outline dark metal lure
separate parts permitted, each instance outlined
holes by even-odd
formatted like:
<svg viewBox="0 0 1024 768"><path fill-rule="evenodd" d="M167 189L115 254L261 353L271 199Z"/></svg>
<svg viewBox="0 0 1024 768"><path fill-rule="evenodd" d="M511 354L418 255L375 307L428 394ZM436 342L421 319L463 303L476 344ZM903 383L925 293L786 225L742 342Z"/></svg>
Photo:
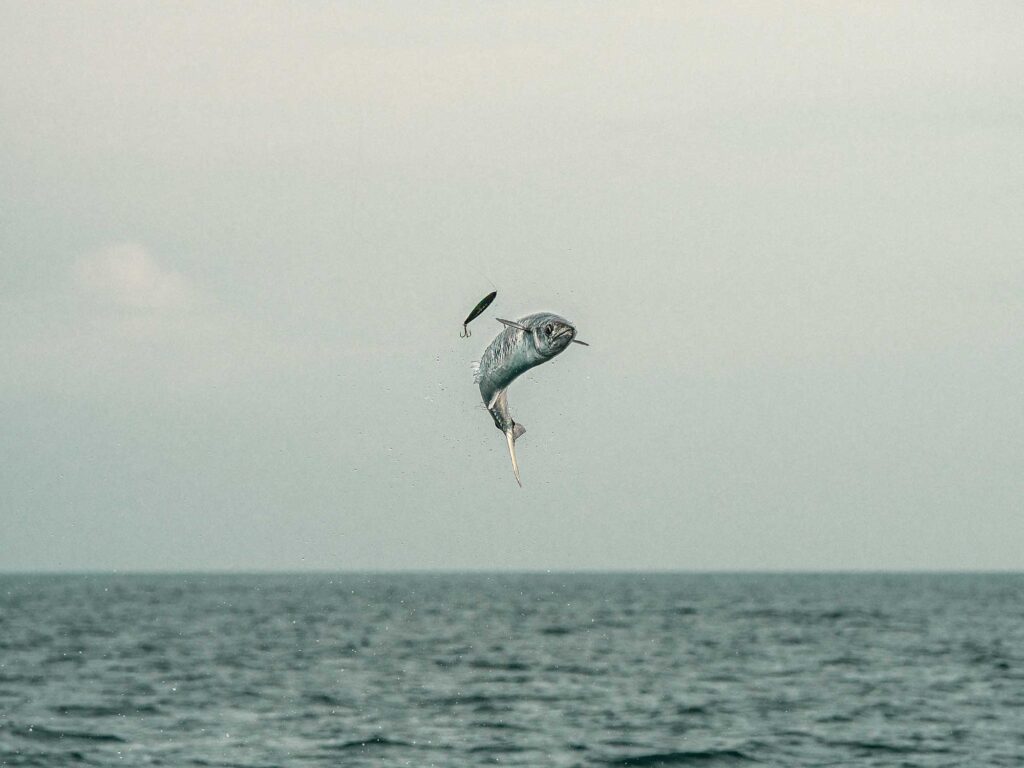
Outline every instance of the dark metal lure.
<svg viewBox="0 0 1024 768"><path fill-rule="evenodd" d="M489 305L493 302L497 295L497 291L493 291L481 300L474 308L463 323L463 332L459 334L461 338L469 338L471 335L467 325L485 311Z"/></svg>

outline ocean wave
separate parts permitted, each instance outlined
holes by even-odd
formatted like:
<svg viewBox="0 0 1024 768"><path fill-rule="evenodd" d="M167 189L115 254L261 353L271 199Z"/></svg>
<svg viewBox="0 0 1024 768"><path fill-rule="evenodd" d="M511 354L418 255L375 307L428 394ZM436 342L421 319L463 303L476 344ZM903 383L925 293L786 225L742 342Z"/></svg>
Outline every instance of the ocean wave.
<svg viewBox="0 0 1024 768"><path fill-rule="evenodd" d="M694 765L701 766L734 765L759 761L737 750L694 750L640 755L611 760L607 763L614 766L656 768L660 766L681 766Z"/></svg>
<svg viewBox="0 0 1024 768"><path fill-rule="evenodd" d="M607 672L606 668L588 667L576 664L566 664L564 665L549 665L544 667L543 671L549 673L586 676L598 676Z"/></svg>
<svg viewBox="0 0 1024 768"><path fill-rule="evenodd" d="M340 707L352 707L352 701L346 700L332 694L324 692L306 692L302 698L303 702L308 704L317 706Z"/></svg>
<svg viewBox="0 0 1024 768"><path fill-rule="evenodd" d="M52 706L49 710L61 716L81 718L90 718L95 717L100 718L124 716L157 715L163 711L157 706L150 704L112 706L106 705L65 704Z"/></svg>
<svg viewBox="0 0 1024 768"><path fill-rule="evenodd" d="M323 745L322 749L333 751L343 751L390 747L401 747L406 748L419 746L410 742L391 739L380 736L374 736L364 739L359 739Z"/></svg>
<svg viewBox="0 0 1024 768"><path fill-rule="evenodd" d="M192 765L307 768L334 765L388 768L404 765L474 768L482 765L710 768L828 765L1011 765L1022 744L1018 722L1024 705L1019 601L1024 575L891 578L884 586L869 578L795 577L752 595L750 577L582 577L560 581L522 576L513 593L492 577L345 577L304 575L283 577L207 576L178 593L182 577L66 577L33 584L33 608L12 616L5 598L19 581L0 575L0 766ZM91 622L110 629L106 638L91 631L78 643L70 633ZM44 663L47 658L81 650L82 663ZM156 638L166 642L166 651L140 655ZM104 592L116 582L135 586L135 591ZM737 616L743 609L762 609L761 619ZM244 668L230 662L231 654L246 656ZM1012 585L1015 597L999 598Z"/></svg>
<svg viewBox="0 0 1024 768"><path fill-rule="evenodd" d="M476 728L500 730L505 730L524 731L529 729L522 726L502 721L477 721L469 724L470 726Z"/></svg>
<svg viewBox="0 0 1024 768"><path fill-rule="evenodd" d="M60 729L54 729L35 725L20 727L10 727L9 731L12 735L27 739L39 741L57 741L70 740L113 743L127 743L126 739L114 734Z"/></svg>
<svg viewBox="0 0 1024 768"><path fill-rule="evenodd" d="M476 746L469 748L468 752L472 754L512 754L530 751L527 747L519 745L502 743L504 744L488 744Z"/></svg>
<svg viewBox="0 0 1024 768"><path fill-rule="evenodd" d="M475 659L470 661L468 666L473 669L516 672L523 672L530 671L531 667L526 663L515 661L494 661L486 659Z"/></svg>
<svg viewBox="0 0 1024 768"><path fill-rule="evenodd" d="M868 753L883 754L913 754L917 753L940 754L947 754L952 751L947 747L935 747L924 744L901 744L864 740L831 740L821 742L827 746L840 746Z"/></svg>
<svg viewBox="0 0 1024 768"><path fill-rule="evenodd" d="M561 636L570 634L573 632L572 628L559 625L545 626L539 630L540 634L551 636Z"/></svg>

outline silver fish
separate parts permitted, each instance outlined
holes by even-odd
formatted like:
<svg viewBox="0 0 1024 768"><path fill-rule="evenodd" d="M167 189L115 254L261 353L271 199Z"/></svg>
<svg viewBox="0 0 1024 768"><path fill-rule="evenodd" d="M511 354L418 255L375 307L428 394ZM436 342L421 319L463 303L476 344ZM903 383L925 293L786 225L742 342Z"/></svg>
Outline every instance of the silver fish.
<svg viewBox="0 0 1024 768"><path fill-rule="evenodd" d="M551 313L536 313L513 321L497 319L506 326L488 346L476 368L475 380L479 385L482 398L498 429L505 434L517 483L522 486L515 450L515 442L525 431L523 425L514 421L510 413L507 398L507 387L522 373L553 358L573 343L590 346L575 339L576 328L562 317Z"/></svg>

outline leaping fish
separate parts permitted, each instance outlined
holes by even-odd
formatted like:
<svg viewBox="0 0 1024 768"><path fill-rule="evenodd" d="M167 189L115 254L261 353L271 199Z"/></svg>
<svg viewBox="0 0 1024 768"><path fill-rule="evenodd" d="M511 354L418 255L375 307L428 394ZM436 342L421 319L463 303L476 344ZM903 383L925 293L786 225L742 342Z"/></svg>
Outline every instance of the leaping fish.
<svg viewBox="0 0 1024 768"><path fill-rule="evenodd" d="M573 343L589 346L584 342L575 339L576 329L571 323L557 315L550 313L535 313L514 321L497 318L505 327L485 350L476 369L475 380L479 385L482 398L498 429L505 434L517 483L522 486L515 450L515 442L525 431L523 425L514 421L510 413L507 398L507 387L522 373L553 358Z"/></svg>
<svg viewBox="0 0 1024 768"><path fill-rule="evenodd" d="M471 334L468 328L468 324L481 314L493 301L497 295L497 291L493 291L482 299L478 303L467 317L463 324L463 331L459 336L463 338L469 338Z"/></svg>

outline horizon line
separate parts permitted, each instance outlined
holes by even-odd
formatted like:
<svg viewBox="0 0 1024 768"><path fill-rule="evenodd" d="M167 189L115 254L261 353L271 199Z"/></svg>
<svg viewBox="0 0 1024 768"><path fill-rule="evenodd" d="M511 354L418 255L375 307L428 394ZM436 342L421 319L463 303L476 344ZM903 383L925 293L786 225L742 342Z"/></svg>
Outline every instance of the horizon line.
<svg viewBox="0 0 1024 768"><path fill-rule="evenodd" d="M275 569L192 568L174 569L49 569L0 569L0 576L157 576L161 575L244 576L308 575L312 576L465 575L499 576L508 575L543 575L562 576L585 575L626 575L647 576L672 575L920 575L1024 575L1024 568L836 568L826 569L782 568L743 568L701 569L667 568L663 569L599 568L433 568Z"/></svg>

